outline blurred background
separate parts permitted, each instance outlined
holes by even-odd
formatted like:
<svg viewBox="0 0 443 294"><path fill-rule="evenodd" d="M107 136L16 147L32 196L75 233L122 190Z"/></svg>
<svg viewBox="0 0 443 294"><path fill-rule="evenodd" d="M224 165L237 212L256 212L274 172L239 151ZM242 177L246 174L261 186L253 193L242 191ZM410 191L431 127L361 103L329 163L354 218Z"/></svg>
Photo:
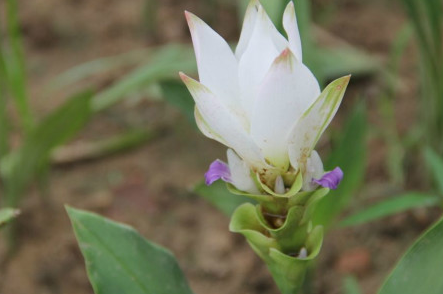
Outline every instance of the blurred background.
<svg viewBox="0 0 443 294"><path fill-rule="evenodd" d="M147 238L168 248L174 253L196 293L279 293L265 267L241 237L228 232L229 214L234 203L219 201L230 197L221 184L207 190L201 183L204 172L215 158L225 159L225 147L204 137L196 128L192 116L193 101L178 78L178 70L197 77L190 36L183 12L187 9L202 18L233 45L238 39L246 1L236 0L5 0L0 2L0 113L1 207L19 207L21 214L0 239L0 294L93 294L86 275L84 263L64 208L65 204L92 211L135 227ZM396 0L300 0L295 1L303 40L305 60L324 87L331 80L350 73L353 77L337 117L317 147L329 170L339 164L345 171L345 179L340 189L330 195L319 209L318 223L326 224L328 229L320 258L309 275L305 293L338 294L358 285L363 293L374 293L404 251L439 215L443 188L441 156L443 149L443 98L441 1ZM287 1L262 1L276 24Z"/></svg>

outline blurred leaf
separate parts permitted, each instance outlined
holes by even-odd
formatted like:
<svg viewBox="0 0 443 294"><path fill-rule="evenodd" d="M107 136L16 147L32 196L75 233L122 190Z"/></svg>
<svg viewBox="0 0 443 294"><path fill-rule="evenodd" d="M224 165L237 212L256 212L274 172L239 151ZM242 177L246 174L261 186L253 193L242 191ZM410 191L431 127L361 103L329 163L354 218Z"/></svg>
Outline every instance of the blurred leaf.
<svg viewBox="0 0 443 294"><path fill-rule="evenodd" d="M346 276L344 280L344 293L347 294L362 294L360 287L356 278L352 276Z"/></svg>
<svg viewBox="0 0 443 294"><path fill-rule="evenodd" d="M157 48L150 62L136 69L111 86L98 93L92 102L92 107L94 111L99 111L111 106L123 99L129 94L146 87L150 84L165 79L169 79L178 77L178 71L183 71L196 72L196 64L193 51L190 46L170 45L172 44Z"/></svg>
<svg viewBox="0 0 443 294"><path fill-rule="evenodd" d="M439 153L443 153L443 138L441 135L443 131L443 85L441 82L443 79L443 46L442 42L443 30L442 22L443 22L442 2L438 0L431 0L427 1L417 0L402 0L401 2L414 29L415 37L418 47L419 58L418 59L420 79L420 98L421 118L419 121L419 127L423 130L420 140L415 143L419 144L424 141Z"/></svg>
<svg viewBox="0 0 443 294"><path fill-rule="evenodd" d="M366 109L363 104L358 104L351 114L342 130L341 135L331 154L326 163L326 167L330 169L338 166L344 171L344 177L338 188L330 192L324 199L320 201L313 218L315 224L323 225L327 227L331 225L334 219L348 204L357 188L362 184L364 177L367 153L366 138L367 128Z"/></svg>
<svg viewBox="0 0 443 294"><path fill-rule="evenodd" d="M311 50L304 52L304 61L319 80L321 84L328 80L350 74L354 76L363 76L372 74L381 68L378 60L361 51L349 46L339 46L341 47L325 48L316 47Z"/></svg>
<svg viewBox="0 0 443 294"><path fill-rule="evenodd" d="M428 146L424 151L424 156L427 164L434 178L434 181L437 187L438 191L442 194L443 194L443 157L441 157L430 148Z"/></svg>
<svg viewBox="0 0 443 294"><path fill-rule="evenodd" d="M3 49L1 45L2 44L1 25L0 27L0 161L9 151L9 134L10 128L8 116L7 106L6 85L6 71L4 59Z"/></svg>
<svg viewBox="0 0 443 294"><path fill-rule="evenodd" d="M165 100L172 105L176 107L181 111L191 124L197 127L195 122L194 113L194 108L195 104L193 99L189 91L185 85L181 81L173 80L168 80L160 82L160 86Z"/></svg>
<svg viewBox="0 0 443 294"><path fill-rule="evenodd" d="M137 50L113 56L100 58L75 66L58 75L50 82L49 87L52 90L58 90L91 77L95 75L122 67L143 62L145 60L149 58L149 51L145 50Z"/></svg>
<svg viewBox="0 0 443 294"><path fill-rule="evenodd" d="M231 216L237 207L246 202L254 203L252 200L246 197L238 195L235 195L229 192L226 185L223 181L215 181L212 185L208 186L203 182L197 184L194 188L194 192L208 201L221 211L228 216Z"/></svg>
<svg viewBox="0 0 443 294"><path fill-rule="evenodd" d="M319 81L321 85L326 83L329 80L335 79L342 76L352 74L353 77L370 76L383 69L379 60L364 52L349 45L341 45L326 48L313 44L303 51L303 61L311 70Z"/></svg>
<svg viewBox="0 0 443 294"><path fill-rule="evenodd" d="M124 293L137 294L192 294L186 280L173 255L165 249L144 239L137 231L130 227L110 220L95 214L67 207L67 211L71 220L80 248L85 259L88 275L95 294L120 294Z"/></svg>
<svg viewBox="0 0 443 294"><path fill-rule="evenodd" d="M49 159L50 153L54 148L63 143L73 136L85 125L89 118L91 113L90 104L92 93L86 92L74 96L68 100L65 104L51 113L40 122L29 134L25 139L20 149L9 155L7 159L1 163L2 172L8 179L6 187L7 202L9 206L14 207L17 205L20 196L27 185L33 178L38 170L48 163Z"/></svg>
<svg viewBox="0 0 443 294"><path fill-rule="evenodd" d="M18 110L21 123L25 131L29 131L33 125L33 120L30 108L28 103L28 99L26 91L26 84L25 61L21 38L20 27L18 20L18 4L16 0L6 0L7 29L9 40L10 49L6 52L4 61L6 68L6 72L8 80L8 87L11 92Z"/></svg>
<svg viewBox="0 0 443 294"><path fill-rule="evenodd" d="M440 220L431 228L419 238L398 263L385 282L378 294L416 294L420 293L433 294L439 294L443 293L443 281L442 277L443 267L443 220Z"/></svg>
<svg viewBox="0 0 443 294"><path fill-rule="evenodd" d="M158 133L145 128L143 129L135 129L129 130L122 134L115 135L102 140L86 142L84 141L77 142L71 145L61 146L55 149L51 157L52 161L56 164L67 164L85 160L91 160L131 149L136 147L154 138Z"/></svg>
<svg viewBox="0 0 443 294"><path fill-rule="evenodd" d="M428 206L432 206L437 204L441 201L439 197L432 195L416 193L412 192L404 195L394 197L380 202L372 206L366 207L361 211L346 218L340 222L340 226L352 226L361 224L398 213L410 209L420 207Z"/></svg>
<svg viewBox="0 0 443 294"><path fill-rule="evenodd" d="M0 227L1 227L9 222L15 218L19 215L19 210L11 208L2 208L4 209L0 209Z"/></svg>

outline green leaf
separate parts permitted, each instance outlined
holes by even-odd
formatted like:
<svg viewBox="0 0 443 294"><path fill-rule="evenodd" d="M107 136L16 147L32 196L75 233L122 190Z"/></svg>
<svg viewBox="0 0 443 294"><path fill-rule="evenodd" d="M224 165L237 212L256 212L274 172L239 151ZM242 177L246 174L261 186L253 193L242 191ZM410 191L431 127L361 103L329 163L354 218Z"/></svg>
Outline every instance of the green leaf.
<svg viewBox="0 0 443 294"><path fill-rule="evenodd" d="M178 77L178 71L188 71L192 72L196 71L196 66L194 54L190 46L170 45L159 47L151 58L151 61L146 64L139 67L111 86L98 93L94 99L92 107L94 111L99 111L111 106L116 103L125 98L127 95L146 87L151 84L160 80Z"/></svg>
<svg viewBox="0 0 443 294"><path fill-rule="evenodd" d="M440 193L443 194L443 158L441 157L430 148L428 146L424 151L424 156L427 164L434 178L434 181Z"/></svg>
<svg viewBox="0 0 443 294"><path fill-rule="evenodd" d="M176 107L181 111L191 124L197 127L195 122L194 113L194 108L195 104L193 99L189 91L182 81L174 80L166 80L160 82L160 85L162 92L164 98L167 102Z"/></svg>
<svg viewBox="0 0 443 294"><path fill-rule="evenodd" d="M11 208L2 208L4 209L0 209L0 227L1 227L11 221L19 215L19 210Z"/></svg>
<svg viewBox="0 0 443 294"><path fill-rule="evenodd" d="M208 201L216 207L221 211L228 216L231 216L237 207L244 203L255 203L254 201L244 196L239 195L235 195L229 192L227 188L225 183L221 181L215 181L212 185L208 186L203 182L197 184L194 188L194 192Z"/></svg>
<svg viewBox="0 0 443 294"><path fill-rule="evenodd" d="M17 205L19 198L29 182L32 180L39 169L48 164L50 154L53 149L66 141L77 133L85 125L91 115L90 100L93 95L89 92L76 95L69 99L66 103L43 119L35 128L33 128L25 139L20 149L15 152L10 154L1 164L1 170L3 174L8 180L6 185L7 205L13 207Z"/></svg>
<svg viewBox="0 0 443 294"><path fill-rule="evenodd" d="M347 294L361 294L362 292L358 283L358 282L355 277L351 276L347 276L344 280L344 293Z"/></svg>
<svg viewBox="0 0 443 294"><path fill-rule="evenodd" d="M388 216L410 209L420 207L437 205L441 200L440 198L434 195L423 194L417 193L407 193L407 194L388 199L369 207L368 207L361 211L346 218L342 221L340 223L341 226L352 226L361 224L365 223L384 217Z"/></svg>
<svg viewBox="0 0 443 294"><path fill-rule="evenodd" d="M149 56L149 51L142 49L136 50L108 57L98 58L75 66L58 75L50 82L49 87L50 90L59 90L63 88L90 78L96 75L105 73L105 72L131 65L143 63Z"/></svg>
<svg viewBox="0 0 443 294"><path fill-rule="evenodd" d="M120 294L124 293L137 294L192 294L187 282L174 257L169 251L144 239L137 231L130 227L110 220L95 214L67 207L67 211L71 220L80 248L85 259L88 275L95 294Z"/></svg>
<svg viewBox="0 0 443 294"><path fill-rule="evenodd" d="M415 243L407 252L396 266L385 282L378 294L416 294L420 293L433 294L439 294L443 293L443 281L442 277L443 267L443 218L418 239Z"/></svg>
<svg viewBox="0 0 443 294"><path fill-rule="evenodd" d="M367 54L357 49L350 46L340 46L342 47L325 48L315 47L304 54L304 61L323 85L326 80L334 79L341 76L351 74L354 76L363 76L372 74L381 68L379 61Z"/></svg>
<svg viewBox="0 0 443 294"><path fill-rule="evenodd" d="M328 159L325 166L331 169L338 166L344 171L344 177L338 188L330 192L319 204L316 210L313 218L315 224L323 225L327 227L331 225L334 219L348 204L354 193L363 181L364 177L367 151L366 142L367 125L366 114L366 110L363 104L358 104L353 111L351 115L348 119L343 129L342 134L337 143L333 148L334 150Z"/></svg>
<svg viewBox="0 0 443 294"><path fill-rule="evenodd" d="M10 49L5 57L6 70L8 81L8 87L12 94L14 102L20 115L19 118L23 128L26 132L30 130L33 125L33 119L30 107L28 101L26 82L26 76L24 51L22 45L20 27L18 19L18 2L15 0L6 0L7 31L9 36L9 41Z"/></svg>

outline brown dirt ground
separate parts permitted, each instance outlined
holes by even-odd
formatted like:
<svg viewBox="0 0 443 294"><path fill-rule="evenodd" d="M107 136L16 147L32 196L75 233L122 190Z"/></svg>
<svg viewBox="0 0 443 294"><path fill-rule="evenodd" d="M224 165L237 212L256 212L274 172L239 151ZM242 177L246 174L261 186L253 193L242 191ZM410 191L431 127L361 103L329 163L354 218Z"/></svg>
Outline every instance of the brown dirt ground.
<svg viewBox="0 0 443 294"><path fill-rule="evenodd" d="M209 204L190 192L190 186L200 180L209 163L217 157L224 158L224 147L205 138L191 128L177 111L168 105L144 101L138 104L124 103L96 116L80 138L97 138L120 131L129 125L166 125L164 133L153 141L134 150L104 159L53 168L51 180L51 198L44 202L33 188L23 203L23 213L19 220L19 246L11 261L0 269L0 294L91 294L92 290L85 274L84 264L64 209L64 204L97 212L112 219L130 224L148 238L167 247L175 253L195 293L215 294L222 293L278 293L265 267L249 248L242 237L228 232L228 219ZM216 30L233 40L238 33L234 10L222 7L215 15L211 15L202 1L192 0L159 0L158 25L155 36L146 32L140 11L144 1L97 0L93 1L67 0L22 0L20 16L25 35L30 91L34 108L39 115L43 115L64 99L63 91L47 96L44 85L61 72L81 62L170 41L190 42L182 11L186 9L213 20ZM355 274L365 293L375 293L383 278L408 246L433 220L433 211L419 210L355 228L331 230L326 238L314 279L314 293L336 294L341 293L342 278L348 274ZM404 17L399 6L388 1L323 0L316 2L313 10L318 22L329 31L361 49L386 59L392 42L404 22ZM395 191L386 181L385 160L385 149L381 140L374 137L369 143L370 157L367 169L367 186L356 198L351 210L389 195ZM402 78L408 86L401 89L396 101L396 112L400 130L405 131L414 123L416 103L414 99L415 85L414 63L406 59L402 67ZM382 88L376 79L353 82L338 119L346 115L355 96L363 94L369 105L371 123L376 124L379 120L376 103ZM122 73L115 73L98 79L97 84L107 85ZM5 243L0 240L0 258L4 253ZM321 11L334 11L330 15Z"/></svg>

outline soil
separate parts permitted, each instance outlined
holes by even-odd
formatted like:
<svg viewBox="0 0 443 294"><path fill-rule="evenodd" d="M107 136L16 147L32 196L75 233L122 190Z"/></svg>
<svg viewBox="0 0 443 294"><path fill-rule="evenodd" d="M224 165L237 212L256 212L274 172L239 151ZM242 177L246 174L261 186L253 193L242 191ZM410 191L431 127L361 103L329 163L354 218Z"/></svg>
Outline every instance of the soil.
<svg viewBox="0 0 443 294"><path fill-rule="evenodd" d="M65 204L99 213L107 217L132 225L148 238L168 248L175 254L195 293L217 294L226 293L278 293L263 263L256 257L243 238L228 231L228 218L205 201L191 192L192 185L200 181L209 163L216 158L224 158L225 148L197 133L181 114L171 106L145 99L126 101L96 116L76 140L104 138L133 126L163 127L161 135L142 146L104 159L54 167L51 174L49 199L42 199L35 188L31 188L22 205L22 214L18 221L18 243L15 254L0 267L0 294L93 294L85 272L84 263L64 208ZM162 0L157 3L158 15L155 29L148 29L142 13L145 1L93 0L21 0L20 17L25 39L30 94L37 116L43 116L63 101L66 93L85 86L81 85L49 93L46 85L62 72L79 63L168 42L191 42L182 12L187 9L209 20L223 36L234 41L239 32L235 9L223 6L213 15L202 0ZM354 228L332 229L326 237L313 280L313 294L342 294L342 278L348 275L355 275L365 294L375 293L383 279L407 247L436 218L433 210L416 210ZM315 20L326 30L356 47L386 60L392 43L405 21L400 5L389 1L317 0L313 8ZM365 188L357 194L347 214L397 191L388 181L385 167L386 151L380 138L373 135L368 143L370 148ZM404 132L414 125L416 114L416 71L414 61L408 58L402 61L401 76L404 86L396 99L396 115L399 131ZM335 125L336 130L358 96L367 99L371 124L380 124L377 100L384 86L379 78L353 81ZM107 86L125 72L111 72L93 81L101 87ZM5 257L5 241L0 239L0 257Z"/></svg>

